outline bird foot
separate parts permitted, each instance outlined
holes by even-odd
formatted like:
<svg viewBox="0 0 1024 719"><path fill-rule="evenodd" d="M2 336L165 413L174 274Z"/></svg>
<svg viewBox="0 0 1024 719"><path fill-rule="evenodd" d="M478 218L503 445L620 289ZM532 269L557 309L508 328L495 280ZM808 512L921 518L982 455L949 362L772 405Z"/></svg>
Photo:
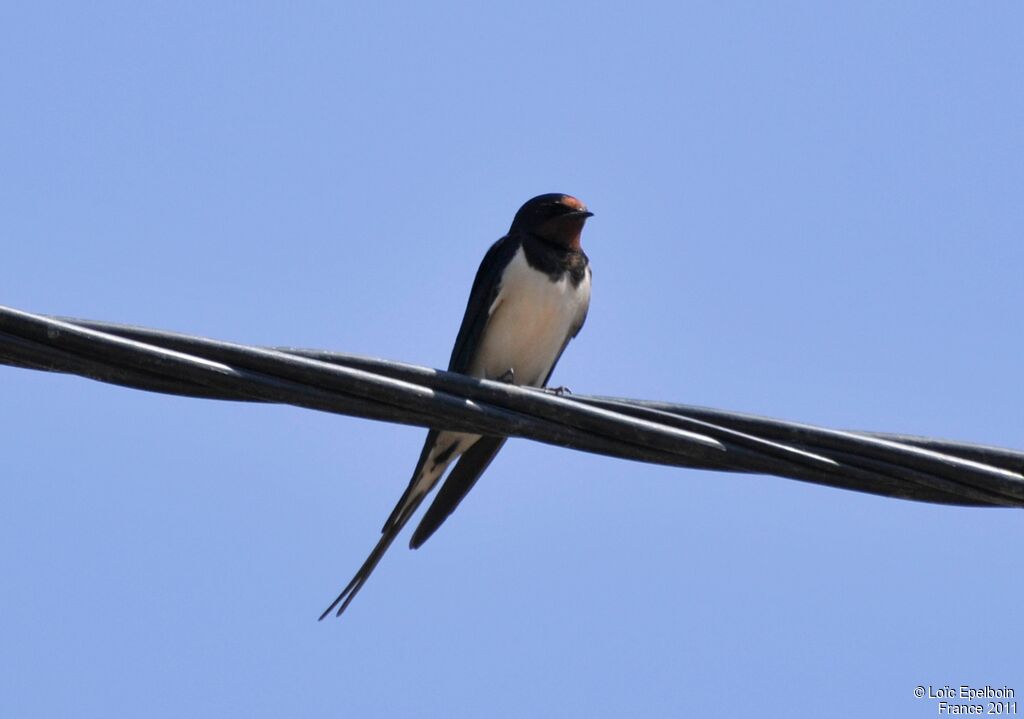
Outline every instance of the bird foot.
<svg viewBox="0 0 1024 719"><path fill-rule="evenodd" d="M564 396L562 395L573 394L570 388L566 386L559 386L557 387L549 388L545 388L545 390L558 396Z"/></svg>
<svg viewBox="0 0 1024 719"><path fill-rule="evenodd" d="M514 384L515 376L514 369L510 367L503 374L496 378L497 381L512 384Z"/></svg>

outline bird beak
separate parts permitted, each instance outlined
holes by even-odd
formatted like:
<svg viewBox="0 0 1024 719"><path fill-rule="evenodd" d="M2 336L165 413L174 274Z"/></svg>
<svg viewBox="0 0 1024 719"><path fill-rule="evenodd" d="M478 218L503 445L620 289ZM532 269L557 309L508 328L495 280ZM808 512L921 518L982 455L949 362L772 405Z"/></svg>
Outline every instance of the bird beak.
<svg viewBox="0 0 1024 719"><path fill-rule="evenodd" d="M586 210L580 210L572 213L572 217L573 216L585 219L593 216L595 214Z"/></svg>

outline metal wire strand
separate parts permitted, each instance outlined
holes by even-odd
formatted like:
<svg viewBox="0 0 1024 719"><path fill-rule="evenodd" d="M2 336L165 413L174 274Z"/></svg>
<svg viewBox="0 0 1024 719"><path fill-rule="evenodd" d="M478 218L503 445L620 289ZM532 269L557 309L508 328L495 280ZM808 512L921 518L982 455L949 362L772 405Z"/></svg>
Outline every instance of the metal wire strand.
<svg viewBox="0 0 1024 719"><path fill-rule="evenodd" d="M0 306L0 364L72 374L142 390L209 399L280 403L370 419L488 435L522 437L569 448L626 459L682 467L774 475L839 488L919 501L970 506L1024 506L1024 452L945 440L870 432L843 431L720 410L655 401L572 395L478 379L404 363L320 350L257 347L154 329L87 320L49 317Z"/></svg>

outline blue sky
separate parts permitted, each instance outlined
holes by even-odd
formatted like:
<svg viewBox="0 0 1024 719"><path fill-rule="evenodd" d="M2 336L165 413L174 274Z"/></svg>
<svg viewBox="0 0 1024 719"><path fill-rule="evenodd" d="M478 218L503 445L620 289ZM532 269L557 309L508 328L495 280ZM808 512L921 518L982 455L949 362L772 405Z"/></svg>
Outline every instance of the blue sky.
<svg viewBox="0 0 1024 719"><path fill-rule="evenodd" d="M1024 213L1024 11L1018 3L516 3L499 8L443 3L348 7L343 4L9 4L0 11L0 247L0 302L31 311L129 322L246 342L334 349L445 366L477 263L526 198L553 190L578 195L596 213L583 238L595 272L590 318L552 378L580 392L675 400L845 428L908 432L1024 448L1021 311ZM1023 528L1020 512L938 507L860 495L779 479L652 467L512 440L450 521L416 553L401 538L341 621L314 621L368 552L418 456L423 431L299 410L166 397L0 366L3 480L0 484L0 708L5 716L650 716L719 715L936 716L936 702L912 697L915 685L1024 685L1020 662Z"/></svg>

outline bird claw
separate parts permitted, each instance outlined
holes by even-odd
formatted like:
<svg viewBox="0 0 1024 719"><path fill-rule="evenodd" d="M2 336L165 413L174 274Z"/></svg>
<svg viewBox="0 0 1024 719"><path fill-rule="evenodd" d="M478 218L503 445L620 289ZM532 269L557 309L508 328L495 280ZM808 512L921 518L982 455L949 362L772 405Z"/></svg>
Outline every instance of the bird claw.
<svg viewBox="0 0 1024 719"><path fill-rule="evenodd" d="M515 374L514 369L510 367L503 374L496 378L497 381L512 384L514 384Z"/></svg>
<svg viewBox="0 0 1024 719"><path fill-rule="evenodd" d="M554 394L557 396L564 396L562 395L573 394L570 388L566 386L557 386L559 387L548 388L544 388L549 392Z"/></svg>

